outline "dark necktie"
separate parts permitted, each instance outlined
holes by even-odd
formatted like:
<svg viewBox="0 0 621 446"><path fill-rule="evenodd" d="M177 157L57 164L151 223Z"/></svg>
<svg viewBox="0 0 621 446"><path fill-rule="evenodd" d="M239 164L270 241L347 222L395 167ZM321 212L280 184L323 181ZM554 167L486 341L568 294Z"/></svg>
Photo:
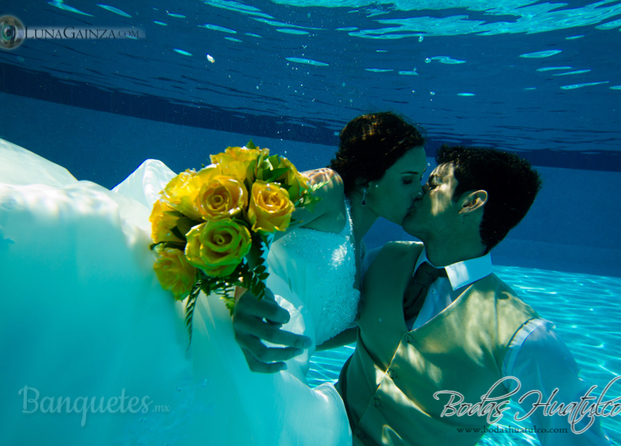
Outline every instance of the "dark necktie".
<svg viewBox="0 0 621 446"><path fill-rule="evenodd" d="M405 320L407 321L417 316L423 304L430 285L439 277L447 277L446 272L444 268L435 268L427 262L423 262L419 267L413 277L407 285L404 296L404 312Z"/></svg>

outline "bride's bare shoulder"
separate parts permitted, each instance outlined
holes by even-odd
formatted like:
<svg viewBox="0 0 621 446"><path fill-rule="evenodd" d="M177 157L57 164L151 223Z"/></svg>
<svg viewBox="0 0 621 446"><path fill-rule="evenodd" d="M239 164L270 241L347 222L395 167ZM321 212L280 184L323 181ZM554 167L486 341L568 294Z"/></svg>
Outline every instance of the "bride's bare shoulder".
<svg viewBox="0 0 621 446"><path fill-rule="evenodd" d="M302 174L309 178L311 180L311 184L316 184L321 182L325 182L326 186L343 188L343 181L339 174L331 168L325 167L302 172Z"/></svg>
<svg viewBox="0 0 621 446"><path fill-rule="evenodd" d="M324 183L313 194L321 200L316 202L312 212L305 210L296 211L296 218L302 222L302 226L326 232L340 232L343 228L345 224L346 213L344 202L345 198L343 180L337 172L329 168L322 168L304 172L303 175L307 176L313 185Z"/></svg>
<svg viewBox="0 0 621 446"><path fill-rule="evenodd" d="M303 174L309 178L312 185L324 183L320 188L315 191L315 195L322 199L318 204L319 210L327 211L332 210L335 208L341 209L344 198L345 198L343 180L337 172L329 168L321 168L303 172Z"/></svg>

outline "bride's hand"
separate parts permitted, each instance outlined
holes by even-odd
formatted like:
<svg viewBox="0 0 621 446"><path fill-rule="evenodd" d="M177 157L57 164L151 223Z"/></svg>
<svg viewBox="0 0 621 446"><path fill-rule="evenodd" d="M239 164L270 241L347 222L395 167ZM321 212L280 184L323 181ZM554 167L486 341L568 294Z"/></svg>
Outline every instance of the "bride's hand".
<svg viewBox="0 0 621 446"><path fill-rule="evenodd" d="M255 372L266 373L275 373L287 368L284 362L302 353L302 349L310 347L311 341L308 337L294 334L279 328L290 320L290 314L275 302L273 293L267 288L265 298L259 300L251 293L247 291L236 300L235 308L232 318L236 340L242 349L250 369ZM281 345L284 347L266 347L261 340Z"/></svg>

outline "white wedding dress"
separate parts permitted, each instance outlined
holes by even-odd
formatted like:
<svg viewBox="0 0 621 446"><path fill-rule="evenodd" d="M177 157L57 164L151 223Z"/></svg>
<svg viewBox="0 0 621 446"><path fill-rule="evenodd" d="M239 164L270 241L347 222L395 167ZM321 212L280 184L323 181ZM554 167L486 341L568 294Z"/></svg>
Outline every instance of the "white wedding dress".
<svg viewBox="0 0 621 446"><path fill-rule="evenodd" d="M78 181L63 168L12 144L0 139L0 445L44 444L49 445L351 445L351 435L343 403L332 384L309 388L304 377L312 350L288 363L288 370L272 375L251 373L234 339L228 310L216 296L201 296L196 307L192 345L189 350L182 305L160 287L152 268L154 258L150 249L150 209L159 192L174 174L162 162L149 160L112 191L87 181ZM350 222L340 235L297 228L273 244L268 259L270 269L269 288L287 300L279 300L293 315L286 328L311 337L318 345L347 327L356 315L359 293L354 289L355 269Z"/></svg>

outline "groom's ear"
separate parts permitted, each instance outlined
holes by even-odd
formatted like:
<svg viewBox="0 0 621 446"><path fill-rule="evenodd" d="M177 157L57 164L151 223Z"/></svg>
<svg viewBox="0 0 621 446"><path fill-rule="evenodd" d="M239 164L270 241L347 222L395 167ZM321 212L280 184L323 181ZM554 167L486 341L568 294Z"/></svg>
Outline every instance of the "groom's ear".
<svg viewBox="0 0 621 446"><path fill-rule="evenodd" d="M462 201L460 209L460 214L466 214L474 212L478 210L482 210L488 199L488 193L484 190L479 190L466 193L462 197Z"/></svg>

